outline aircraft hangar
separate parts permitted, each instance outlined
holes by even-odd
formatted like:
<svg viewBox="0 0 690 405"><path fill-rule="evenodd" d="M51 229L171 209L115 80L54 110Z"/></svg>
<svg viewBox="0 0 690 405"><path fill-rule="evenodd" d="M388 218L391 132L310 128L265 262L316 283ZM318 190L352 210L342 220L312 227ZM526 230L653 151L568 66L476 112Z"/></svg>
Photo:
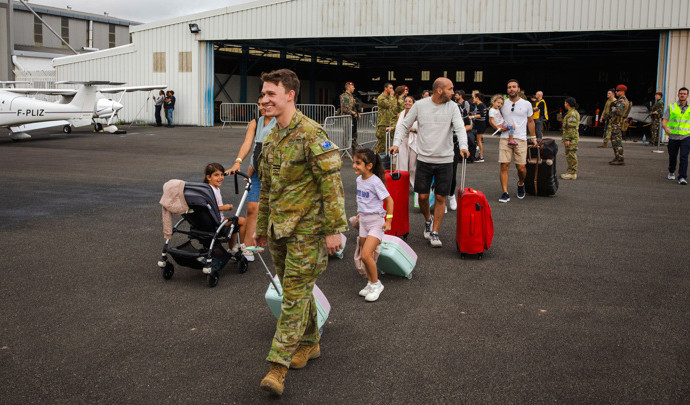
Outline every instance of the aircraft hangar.
<svg viewBox="0 0 690 405"><path fill-rule="evenodd" d="M592 108L605 100L605 90L622 82L629 87L628 96L636 105L650 100L658 89L673 101L678 88L690 85L690 2L684 0L456 0L261 0L230 7L131 27L132 44L96 52L54 59L58 80L101 80L124 81L130 85L167 84L177 97L176 124L214 126L214 106L220 102L255 102L260 90L259 73L282 67L295 70L303 83L299 103L330 104L341 91L344 81L353 81L359 91L380 91L384 82L407 85L415 95L428 88L436 77L447 76L466 92L479 88L483 94L504 93L507 79L516 78L529 95L540 89L548 97L574 96L583 107ZM121 120L152 119L151 106L142 118L141 95L127 94Z"/></svg>

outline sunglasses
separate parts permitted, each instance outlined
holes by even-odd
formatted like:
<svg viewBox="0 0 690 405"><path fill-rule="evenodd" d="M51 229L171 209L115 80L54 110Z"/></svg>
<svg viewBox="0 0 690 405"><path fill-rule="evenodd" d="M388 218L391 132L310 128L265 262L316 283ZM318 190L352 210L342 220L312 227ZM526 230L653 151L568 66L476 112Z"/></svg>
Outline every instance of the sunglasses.
<svg viewBox="0 0 690 405"><path fill-rule="evenodd" d="M512 105L511 112L514 112L515 104L514 102Z"/></svg>

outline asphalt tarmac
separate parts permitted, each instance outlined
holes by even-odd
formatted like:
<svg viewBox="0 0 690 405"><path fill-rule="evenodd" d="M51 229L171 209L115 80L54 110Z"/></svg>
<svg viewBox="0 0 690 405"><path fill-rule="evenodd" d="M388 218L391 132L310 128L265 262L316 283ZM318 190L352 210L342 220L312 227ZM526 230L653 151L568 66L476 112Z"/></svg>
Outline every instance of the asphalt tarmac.
<svg viewBox="0 0 690 405"><path fill-rule="evenodd" d="M656 154L640 143L625 143L626 167L611 167L612 149L597 149L598 139L583 139L580 144L578 181L561 181L557 196L515 198L516 170L510 168L510 203L500 204L496 138L485 135L485 162L469 165L467 185L485 192L492 206L495 231L493 245L482 260L461 260L454 245L456 212L448 212L439 233L444 247L433 250L422 237L423 217L411 208L409 245L420 255L411 280L382 275L385 290L377 303L366 303L357 293L365 284L353 267L354 243L347 243L344 260L333 259L318 282L333 307L321 342L322 356L303 369L288 372L282 403L435 403L506 404L513 403L618 404L690 403L690 332L689 221L690 188L666 179L667 153ZM165 180L202 181L204 164L215 161L231 165L244 137L244 129L131 127L126 135L96 134L81 129L67 135L41 131L25 142L0 141L0 404L56 403L275 403L258 385L269 368L265 360L276 324L263 298L269 281L257 260L244 275L231 262L221 273L218 286L210 289L202 272L177 266L173 279L165 281L156 265L163 243L159 200ZM348 159L342 170L348 216L355 214L355 174ZM230 177L222 189L225 202L239 203ZM564 173L565 161L561 143L557 172ZM355 231L348 231L348 242L355 241Z"/></svg>

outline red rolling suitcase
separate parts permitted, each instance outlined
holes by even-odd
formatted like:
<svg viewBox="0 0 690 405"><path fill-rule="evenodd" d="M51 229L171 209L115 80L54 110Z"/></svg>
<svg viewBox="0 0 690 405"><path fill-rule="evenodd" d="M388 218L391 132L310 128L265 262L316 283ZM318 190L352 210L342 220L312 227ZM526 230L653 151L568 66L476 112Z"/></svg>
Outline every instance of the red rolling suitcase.
<svg viewBox="0 0 690 405"><path fill-rule="evenodd" d="M405 171L399 171L385 170L386 180L386 187L393 200L394 204L393 218L391 224L391 230L385 234L396 236L406 241L409 230L409 172ZM397 155L396 153L395 165L397 169ZM384 200L384 209L386 209L386 205Z"/></svg>
<svg viewBox="0 0 690 405"><path fill-rule="evenodd" d="M478 254L478 259L482 259L484 251L490 248L494 232L490 206L484 194L480 191L465 187L466 160L463 159L461 175L461 184L458 194L458 205L456 235L456 244L463 260L467 254Z"/></svg>

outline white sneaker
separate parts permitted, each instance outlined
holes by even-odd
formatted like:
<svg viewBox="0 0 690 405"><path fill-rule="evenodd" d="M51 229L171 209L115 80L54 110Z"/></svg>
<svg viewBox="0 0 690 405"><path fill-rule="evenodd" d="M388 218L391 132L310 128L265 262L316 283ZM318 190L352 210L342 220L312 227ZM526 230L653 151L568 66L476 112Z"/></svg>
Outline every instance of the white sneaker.
<svg viewBox="0 0 690 405"><path fill-rule="evenodd" d="M372 284L371 290L370 291L365 297L365 301L369 302L373 302L377 300L378 299L380 294L384 289L383 285L380 281L376 284Z"/></svg>
<svg viewBox="0 0 690 405"><path fill-rule="evenodd" d="M255 260L253 252L247 250L245 244L241 244L240 246L241 252L242 250L242 255L246 258L248 262L252 262Z"/></svg>
<svg viewBox="0 0 690 405"><path fill-rule="evenodd" d="M686 179L684 178L680 178L678 182L681 185L686 185L688 184Z"/></svg>
<svg viewBox="0 0 690 405"><path fill-rule="evenodd" d="M373 284L370 282L368 282L366 286L361 290L360 289L359 295L363 297L366 297L372 290L374 284Z"/></svg>
<svg viewBox="0 0 690 405"><path fill-rule="evenodd" d="M668 180L675 180L675 174L673 173L669 173L667 177Z"/></svg>
<svg viewBox="0 0 690 405"><path fill-rule="evenodd" d="M430 236L433 224L433 215L429 221L425 221L425 229L423 233L423 237L428 240L430 239Z"/></svg>
<svg viewBox="0 0 690 405"><path fill-rule="evenodd" d="M447 197L448 207L452 211L458 210L457 209L457 201L455 195L451 195Z"/></svg>
<svg viewBox="0 0 690 405"><path fill-rule="evenodd" d="M430 238L430 242L431 246L436 248L438 247L442 247L442 243L439 238L438 232L431 232Z"/></svg>
<svg viewBox="0 0 690 405"><path fill-rule="evenodd" d="M231 255L235 255L239 250L240 249L236 243L232 248L227 250L227 252L231 254Z"/></svg>

